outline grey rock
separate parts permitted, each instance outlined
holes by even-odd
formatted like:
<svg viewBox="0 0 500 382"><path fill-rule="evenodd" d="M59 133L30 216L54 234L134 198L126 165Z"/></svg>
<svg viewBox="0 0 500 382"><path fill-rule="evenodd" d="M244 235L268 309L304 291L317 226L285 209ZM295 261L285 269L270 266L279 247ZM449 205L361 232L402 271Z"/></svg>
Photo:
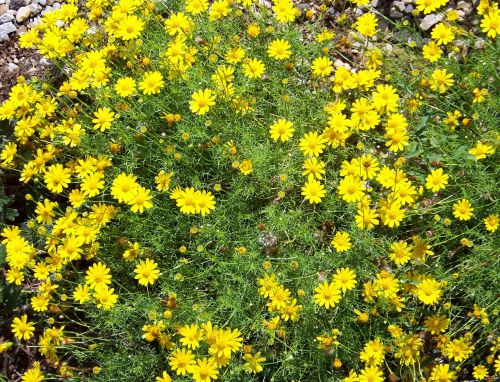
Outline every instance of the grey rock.
<svg viewBox="0 0 500 382"><path fill-rule="evenodd" d="M411 4L407 4L409 5L406 5L405 10L404 12L408 14L411 14L413 12L414 8L415 7Z"/></svg>
<svg viewBox="0 0 500 382"><path fill-rule="evenodd" d="M58 2L54 2L52 5L53 9L59 9L61 6L62 5Z"/></svg>
<svg viewBox="0 0 500 382"><path fill-rule="evenodd" d="M393 4L396 9L397 9L401 12L405 12L404 11L406 7L404 2L402 1L395 1Z"/></svg>
<svg viewBox="0 0 500 382"><path fill-rule="evenodd" d="M16 17L16 21L19 23L21 23L28 19L31 16L32 10L30 7L26 6L18 9Z"/></svg>
<svg viewBox="0 0 500 382"><path fill-rule="evenodd" d="M6 33L0 31L0 42L4 42L9 41L9 35Z"/></svg>
<svg viewBox="0 0 500 382"><path fill-rule="evenodd" d="M8 34L16 31L16 27L13 22L6 22L8 23L1 24L0 27L0 33Z"/></svg>
<svg viewBox="0 0 500 382"><path fill-rule="evenodd" d="M49 60L47 58L43 57L39 60L40 65L47 67L51 66L51 64Z"/></svg>
<svg viewBox="0 0 500 382"><path fill-rule="evenodd" d="M0 0L0 5L6 4L6 0Z"/></svg>
<svg viewBox="0 0 500 382"><path fill-rule="evenodd" d="M477 49L484 49L485 45L485 40L483 38L479 38L475 43L474 47Z"/></svg>
<svg viewBox="0 0 500 382"><path fill-rule="evenodd" d="M18 35L21 35L27 32L28 30L26 26L22 25L23 26L18 27L17 32Z"/></svg>
<svg viewBox="0 0 500 382"><path fill-rule="evenodd" d="M10 0L10 3L9 8L15 10L17 10L22 7L26 5L25 4L24 0Z"/></svg>
<svg viewBox="0 0 500 382"><path fill-rule="evenodd" d="M34 28L42 23L42 21L40 17L37 17L32 20L34 21L31 21L28 25L28 27L29 29Z"/></svg>
<svg viewBox="0 0 500 382"><path fill-rule="evenodd" d="M55 1L56 0L47 0L47 5L52 6Z"/></svg>
<svg viewBox="0 0 500 382"><path fill-rule="evenodd" d="M10 22L14 20L15 18L14 16L9 13L5 13L0 16L0 24L2 24Z"/></svg>
<svg viewBox="0 0 500 382"><path fill-rule="evenodd" d="M414 2L414 0L403 0L403 3L406 4L413 4Z"/></svg>
<svg viewBox="0 0 500 382"><path fill-rule="evenodd" d="M342 60L338 59L334 62L334 67L336 68L343 67L347 67L345 68L350 69L350 65L346 63L345 64Z"/></svg>
<svg viewBox="0 0 500 382"><path fill-rule="evenodd" d="M45 16L48 13L52 12L53 10L51 6L47 6L43 11L42 9L41 16Z"/></svg>
<svg viewBox="0 0 500 382"><path fill-rule="evenodd" d="M371 6L375 8L379 6L381 2L380 0L372 0L371 2Z"/></svg>
<svg viewBox="0 0 500 382"><path fill-rule="evenodd" d="M9 8L9 5L7 4L0 4L0 15L2 15L8 12Z"/></svg>
<svg viewBox="0 0 500 382"><path fill-rule="evenodd" d="M32 12L31 14L34 16L39 15L42 10L43 9L41 5L37 4L31 4L27 7L31 8Z"/></svg>
<svg viewBox="0 0 500 382"><path fill-rule="evenodd" d="M438 23L443 19L443 15L441 14L429 14L423 18L420 24L420 28L424 31L428 30L433 26Z"/></svg>
<svg viewBox="0 0 500 382"><path fill-rule="evenodd" d="M459 10L463 10L466 15L470 14L472 11L472 6L471 4L467 2L462 0L457 3L456 9Z"/></svg>
<svg viewBox="0 0 500 382"><path fill-rule="evenodd" d="M389 13L390 18L397 20L403 18L403 13L398 10L394 8L392 8Z"/></svg>
<svg viewBox="0 0 500 382"><path fill-rule="evenodd" d="M32 0L32 4L37 4L43 6L45 6L47 4L47 0Z"/></svg>
<svg viewBox="0 0 500 382"><path fill-rule="evenodd" d="M18 70L19 69L18 65L17 65L13 63L9 63L7 66L7 70L10 72L13 72Z"/></svg>

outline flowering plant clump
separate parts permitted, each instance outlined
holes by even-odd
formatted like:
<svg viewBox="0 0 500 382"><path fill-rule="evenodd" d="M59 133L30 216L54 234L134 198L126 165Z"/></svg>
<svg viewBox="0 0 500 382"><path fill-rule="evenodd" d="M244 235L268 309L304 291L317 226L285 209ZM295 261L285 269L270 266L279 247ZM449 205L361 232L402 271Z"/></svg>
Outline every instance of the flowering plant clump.
<svg viewBox="0 0 500 382"><path fill-rule="evenodd" d="M20 215L2 224L0 254L2 298L0 353L5 353L7 378L28 381L56 380L147 381L349 381L353 382L494 380L500 373L499 305L497 289L500 271L497 247L500 218L498 187L499 108L497 62L499 52L500 14L497 2L481 0L470 16L447 0L416 0L414 11L401 20L392 20L364 0L350 0L340 9L330 1L304 5L292 0L191 0L169 1L109 0L67 1L18 39L22 49L36 49L53 63L46 79L20 77L0 107L0 177L14 180L15 193L0 197L0 213L11 198ZM417 24L431 13L440 19L424 34Z"/></svg>

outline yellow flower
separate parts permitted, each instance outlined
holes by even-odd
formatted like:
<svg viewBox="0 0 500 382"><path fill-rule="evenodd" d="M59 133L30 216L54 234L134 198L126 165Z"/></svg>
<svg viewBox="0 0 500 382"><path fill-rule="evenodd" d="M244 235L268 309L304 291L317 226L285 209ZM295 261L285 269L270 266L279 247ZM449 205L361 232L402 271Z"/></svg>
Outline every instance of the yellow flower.
<svg viewBox="0 0 500 382"><path fill-rule="evenodd" d="M334 246L335 250L340 253L340 252L344 252L350 249L352 245L351 242L348 232L340 231L338 231L335 235L331 242L332 246Z"/></svg>
<svg viewBox="0 0 500 382"><path fill-rule="evenodd" d="M280 140L284 142L288 140L292 137L295 130L292 122L285 119L280 118L270 126L270 132L271 138L275 141Z"/></svg>
<svg viewBox="0 0 500 382"><path fill-rule="evenodd" d="M322 199L326 193L324 185L317 180L313 178L309 178L302 188L302 192L301 195L303 195L305 200L311 204L315 204L320 203Z"/></svg>
<svg viewBox="0 0 500 382"><path fill-rule="evenodd" d="M215 105L215 97L211 89L203 89L196 92L192 95L192 99L189 103L190 110L194 113L200 115L204 115L209 111L210 107Z"/></svg>
<svg viewBox="0 0 500 382"><path fill-rule="evenodd" d="M109 109L110 108L104 107L103 108L99 108L94 114L95 118L91 121L94 123L94 129L96 130L100 129L101 133L110 128L116 114Z"/></svg>
<svg viewBox="0 0 500 382"><path fill-rule="evenodd" d="M434 315L432 316L428 316L425 321L424 324L425 326L427 331L431 334L439 334L446 331L448 328L450 320L446 316L442 315Z"/></svg>
<svg viewBox="0 0 500 382"><path fill-rule="evenodd" d="M438 168L438 169L432 171L430 175L427 176L426 181L426 188L432 191L432 192L436 192L445 188L448 183L448 179L449 177L448 175L444 173L442 168Z"/></svg>
<svg viewBox="0 0 500 382"><path fill-rule="evenodd" d="M242 68L243 66L244 75L249 78L256 78L261 77L265 70L265 66L264 64L261 60L254 58L252 59L246 59L244 62Z"/></svg>
<svg viewBox="0 0 500 382"><path fill-rule="evenodd" d="M279 60L286 59L290 57L291 53L291 46L289 42L283 39L276 39L269 44L267 52L269 56L270 57Z"/></svg>
<svg viewBox="0 0 500 382"><path fill-rule="evenodd" d="M441 69L436 69L432 74L431 89L433 90L437 90L441 93L444 93L454 82L452 73L447 73L447 69L439 70Z"/></svg>
<svg viewBox="0 0 500 382"><path fill-rule="evenodd" d="M157 279L158 279L160 272L158 268L158 264L151 259L141 260L134 270L135 274L136 273L135 277L140 285L146 286L149 284L154 284Z"/></svg>
<svg viewBox="0 0 500 382"><path fill-rule="evenodd" d="M253 170L252 162L249 160L244 160L239 164L239 168L241 172L244 175L249 175Z"/></svg>
<svg viewBox="0 0 500 382"><path fill-rule="evenodd" d="M340 289L344 292L354 289L357 283L356 278L356 273L349 268L340 268L334 273L333 279L339 289Z"/></svg>
<svg viewBox="0 0 500 382"><path fill-rule="evenodd" d="M108 288L108 286L104 284L99 284L101 285L96 286L93 296L96 300L96 306L105 310L109 309L116 304L118 297L114 292L114 288Z"/></svg>
<svg viewBox="0 0 500 382"><path fill-rule="evenodd" d="M189 367L195 364L195 357L191 351L183 348L176 348L172 353L169 358L169 364L173 371L175 371L177 375L185 375Z"/></svg>
<svg viewBox="0 0 500 382"><path fill-rule="evenodd" d="M495 152L492 146L488 144L483 144L482 142L478 142L476 146L468 151L471 155L475 156L476 160L480 160L486 158L486 156L491 155Z"/></svg>
<svg viewBox="0 0 500 382"><path fill-rule="evenodd" d="M55 193L62 193L63 189L68 187L70 180L71 174L70 170L65 168L60 164L56 164L50 166L45 173L44 179L47 187L49 190Z"/></svg>
<svg viewBox="0 0 500 382"><path fill-rule="evenodd" d="M316 132L309 132L304 134L299 143L300 149L304 155L309 156L317 156L322 153L325 147L325 141L324 137Z"/></svg>
<svg viewBox="0 0 500 382"><path fill-rule="evenodd" d="M253 355L249 353L244 354L243 359L245 360L245 364L243 366L246 372L254 374L259 373L263 370L263 368L261 364L263 362L267 359L261 356L261 352L258 352L254 355Z"/></svg>
<svg viewBox="0 0 500 382"><path fill-rule="evenodd" d="M456 379L456 374L455 372L450 370L450 368L449 364L441 364L434 366L430 377L430 381L441 382L450 382Z"/></svg>
<svg viewBox="0 0 500 382"><path fill-rule="evenodd" d="M453 206L453 214L457 219L465 221L470 220L473 214L471 213L475 210L474 209L471 205L471 203L466 199L461 199L460 201L456 202Z"/></svg>
<svg viewBox="0 0 500 382"><path fill-rule="evenodd" d="M121 97L126 97L130 96L134 94L136 90L136 83L134 79L130 77L123 77L119 79L118 79L115 85L114 84L114 88L117 94Z"/></svg>
<svg viewBox="0 0 500 382"><path fill-rule="evenodd" d="M259 26L256 24L250 24L247 29L247 33L250 34L248 35L255 38L256 37L260 34L261 31Z"/></svg>
<svg viewBox="0 0 500 382"><path fill-rule="evenodd" d="M423 46L423 57L429 61L430 63L435 62L441 57L443 52L442 51L439 45L434 41L430 41L429 43Z"/></svg>
<svg viewBox="0 0 500 382"><path fill-rule="evenodd" d="M52 202L48 199L44 199L43 203L41 202L37 202L37 206L36 207L35 212L37 215L36 219L39 223L44 224L51 224L53 219L52 218L56 215L53 211L54 208L58 207L58 203L56 202Z"/></svg>
<svg viewBox="0 0 500 382"><path fill-rule="evenodd" d="M194 15L201 13L207 10L209 5L209 4L208 0L186 0L185 4L186 8L186 11Z"/></svg>
<svg viewBox="0 0 500 382"><path fill-rule="evenodd" d="M484 380L487 376L488 378L488 369L483 365L476 365L478 366L474 366L473 373L473 377L479 380Z"/></svg>
<svg viewBox="0 0 500 382"><path fill-rule="evenodd" d="M172 380L171 378L166 371L163 371L162 375L156 377L156 382L171 382Z"/></svg>
<svg viewBox="0 0 500 382"><path fill-rule="evenodd" d="M169 18L165 22L165 28L168 34L172 36L178 34L189 34L191 27L191 21L182 11L177 13L172 13Z"/></svg>
<svg viewBox="0 0 500 382"><path fill-rule="evenodd" d="M440 289L441 283L432 278L425 278L418 284L416 290L416 294L419 300L428 305L432 305L437 303L440 299L442 295L442 290Z"/></svg>
<svg viewBox="0 0 500 382"><path fill-rule="evenodd" d="M118 30L116 33L117 37L121 38L124 40L130 40L139 37L144 27L144 22L135 15L126 15L119 21L118 26Z"/></svg>
<svg viewBox="0 0 500 382"><path fill-rule="evenodd" d="M327 283L329 282L324 282L319 285L320 286L314 289L315 293L314 295L315 303L328 309L335 306L341 299L341 293L340 289L335 282Z"/></svg>
<svg viewBox="0 0 500 382"><path fill-rule="evenodd" d="M444 23L440 23L434 27L431 33L431 37L436 41L438 45L446 45L452 41L454 40L455 36L453 31L452 28Z"/></svg>
<svg viewBox="0 0 500 382"><path fill-rule="evenodd" d="M32 322L27 322L27 316L26 314L20 317L15 317L11 325L12 329L12 332L16 338L20 340L24 339L27 340L34 336L34 326Z"/></svg>
<svg viewBox="0 0 500 382"><path fill-rule="evenodd" d="M44 376L40 369L40 364L37 360L37 362L34 362L34 367L26 371L22 376L21 382L40 382L44 380Z"/></svg>
<svg viewBox="0 0 500 382"><path fill-rule="evenodd" d="M78 285L73 292L73 299L79 303L82 304L90 299L90 289L88 285Z"/></svg>
<svg viewBox="0 0 500 382"><path fill-rule="evenodd" d="M499 225L500 221L500 219L498 215L496 214L491 214L484 219L484 223L487 230L492 233L496 231Z"/></svg>
<svg viewBox="0 0 500 382"><path fill-rule="evenodd" d="M86 272L86 283L90 285L90 287L95 288L101 286L106 285L111 283L111 278L110 269L106 265L101 262L98 262L89 267Z"/></svg>
<svg viewBox="0 0 500 382"><path fill-rule="evenodd" d="M153 205L151 202L152 198L150 190L145 188L139 185L135 190L128 203L131 205L131 211L135 213L143 213L145 209L149 209L153 207Z"/></svg>
<svg viewBox="0 0 500 382"><path fill-rule="evenodd" d="M348 175L340 181L337 191L344 201L349 202L347 203L357 202L361 200L364 194L363 192L366 188L362 180L358 177L352 175Z"/></svg>
<svg viewBox="0 0 500 382"><path fill-rule="evenodd" d="M484 15L480 25L483 33L487 33L487 36L491 38L495 38L497 34L500 34L500 12L497 8Z"/></svg>
<svg viewBox="0 0 500 382"><path fill-rule="evenodd" d="M327 57L325 56L315 58L312 64L311 68L314 76L324 77L329 76L333 69L333 64L331 60Z"/></svg>
<svg viewBox="0 0 500 382"><path fill-rule="evenodd" d="M139 88L142 90L143 94L147 95L158 94L164 86L163 75L158 71L151 71L146 73L142 76L142 80L139 84Z"/></svg>
<svg viewBox="0 0 500 382"><path fill-rule="evenodd" d="M355 26L357 31L363 35L369 37L371 37L375 35L378 22L376 16L372 13L366 13L359 17L356 22Z"/></svg>
<svg viewBox="0 0 500 382"><path fill-rule="evenodd" d="M209 382L217 378L219 371L218 373L217 365L211 359L203 358L197 360L196 364L191 365L188 370L191 374L193 379L197 382Z"/></svg>
<svg viewBox="0 0 500 382"><path fill-rule="evenodd" d="M196 324L192 324L181 327L178 331L181 336L180 343L190 349L196 349L200 346L200 342L203 338L203 333L201 329Z"/></svg>

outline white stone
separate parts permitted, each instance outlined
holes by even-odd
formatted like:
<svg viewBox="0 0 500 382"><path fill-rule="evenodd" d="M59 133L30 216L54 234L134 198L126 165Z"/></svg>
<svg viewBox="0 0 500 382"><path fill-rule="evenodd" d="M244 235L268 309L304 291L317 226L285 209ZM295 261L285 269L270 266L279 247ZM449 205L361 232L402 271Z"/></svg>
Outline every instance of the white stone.
<svg viewBox="0 0 500 382"><path fill-rule="evenodd" d="M404 12L405 8L405 3L402 1L395 1L393 4L400 12Z"/></svg>
<svg viewBox="0 0 500 382"><path fill-rule="evenodd" d="M459 10L463 10L465 14L470 14L472 11L472 5L469 3L462 0L457 3L457 5L456 9Z"/></svg>
<svg viewBox="0 0 500 382"><path fill-rule="evenodd" d="M8 34L16 31L16 27L13 22L6 22L8 23L1 24L0 27L0 33Z"/></svg>
<svg viewBox="0 0 500 382"><path fill-rule="evenodd" d="M441 14L429 14L423 18L420 24L420 28L424 31L428 30L433 26L438 23L443 19L443 15Z"/></svg>
<svg viewBox="0 0 500 382"><path fill-rule="evenodd" d="M18 65L17 65L14 63L10 63L7 65L7 69L9 72L13 72L18 70L19 69Z"/></svg>
<svg viewBox="0 0 500 382"><path fill-rule="evenodd" d="M14 20L15 18L14 16L9 13L6 13L0 16L0 24L2 24L10 22Z"/></svg>
<svg viewBox="0 0 500 382"><path fill-rule="evenodd" d="M42 10L42 6L41 6L37 4L30 4L29 7L32 11L32 16L35 16L39 14Z"/></svg>
<svg viewBox="0 0 500 382"><path fill-rule="evenodd" d="M28 19L30 16L32 12L32 10L31 8L26 6L27 7L22 7L17 11L16 20L19 24L20 23Z"/></svg>

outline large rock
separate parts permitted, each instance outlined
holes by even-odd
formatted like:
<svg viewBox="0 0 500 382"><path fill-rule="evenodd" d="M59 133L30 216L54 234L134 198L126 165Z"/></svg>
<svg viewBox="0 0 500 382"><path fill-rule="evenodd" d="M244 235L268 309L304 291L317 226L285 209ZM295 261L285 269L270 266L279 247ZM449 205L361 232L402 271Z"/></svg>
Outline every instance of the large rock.
<svg viewBox="0 0 500 382"><path fill-rule="evenodd" d="M16 31L16 27L15 26L12 22L8 22L0 25L0 42L9 41L9 33L12 33Z"/></svg>
<svg viewBox="0 0 500 382"><path fill-rule="evenodd" d="M472 10L472 4L469 3L462 0L457 3L457 7L455 8L458 10L463 10L465 14L466 15L467 15L471 14Z"/></svg>
<svg viewBox="0 0 500 382"><path fill-rule="evenodd" d="M7 34L12 33L16 31L16 27L13 22L6 22L8 23L1 24L0 27L0 33L5 33Z"/></svg>
<svg viewBox="0 0 500 382"><path fill-rule="evenodd" d="M14 20L15 20L15 18L12 14L8 13L5 13L0 16L0 24L2 24L10 22Z"/></svg>
<svg viewBox="0 0 500 382"><path fill-rule="evenodd" d="M443 15L441 14L429 14L423 18L420 24L420 28L424 31L428 30L443 19Z"/></svg>
<svg viewBox="0 0 500 382"><path fill-rule="evenodd" d="M41 5L37 4L31 4L27 7L31 8L31 15L35 16L39 14L42 10L43 9Z"/></svg>
<svg viewBox="0 0 500 382"><path fill-rule="evenodd" d="M19 69L18 65L17 65L14 63L9 63L7 66L7 70L10 72L14 72L18 70Z"/></svg>
<svg viewBox="0 0 500 382"><path fill-rule="evenodd" d="M21 23L28 19L31 16L32 12L32 8L28 7L29 6L25 6L18 9L16 17L16 21L19 23Z"/></svg>
<svg viewBox="0 0 500 382"><path fill-rule="evenodd" d="M406 7L404 2L402 1L395 1L393 4L396 9L400 11L398 12L403 12L405 11L405 7Z"/></svg>

